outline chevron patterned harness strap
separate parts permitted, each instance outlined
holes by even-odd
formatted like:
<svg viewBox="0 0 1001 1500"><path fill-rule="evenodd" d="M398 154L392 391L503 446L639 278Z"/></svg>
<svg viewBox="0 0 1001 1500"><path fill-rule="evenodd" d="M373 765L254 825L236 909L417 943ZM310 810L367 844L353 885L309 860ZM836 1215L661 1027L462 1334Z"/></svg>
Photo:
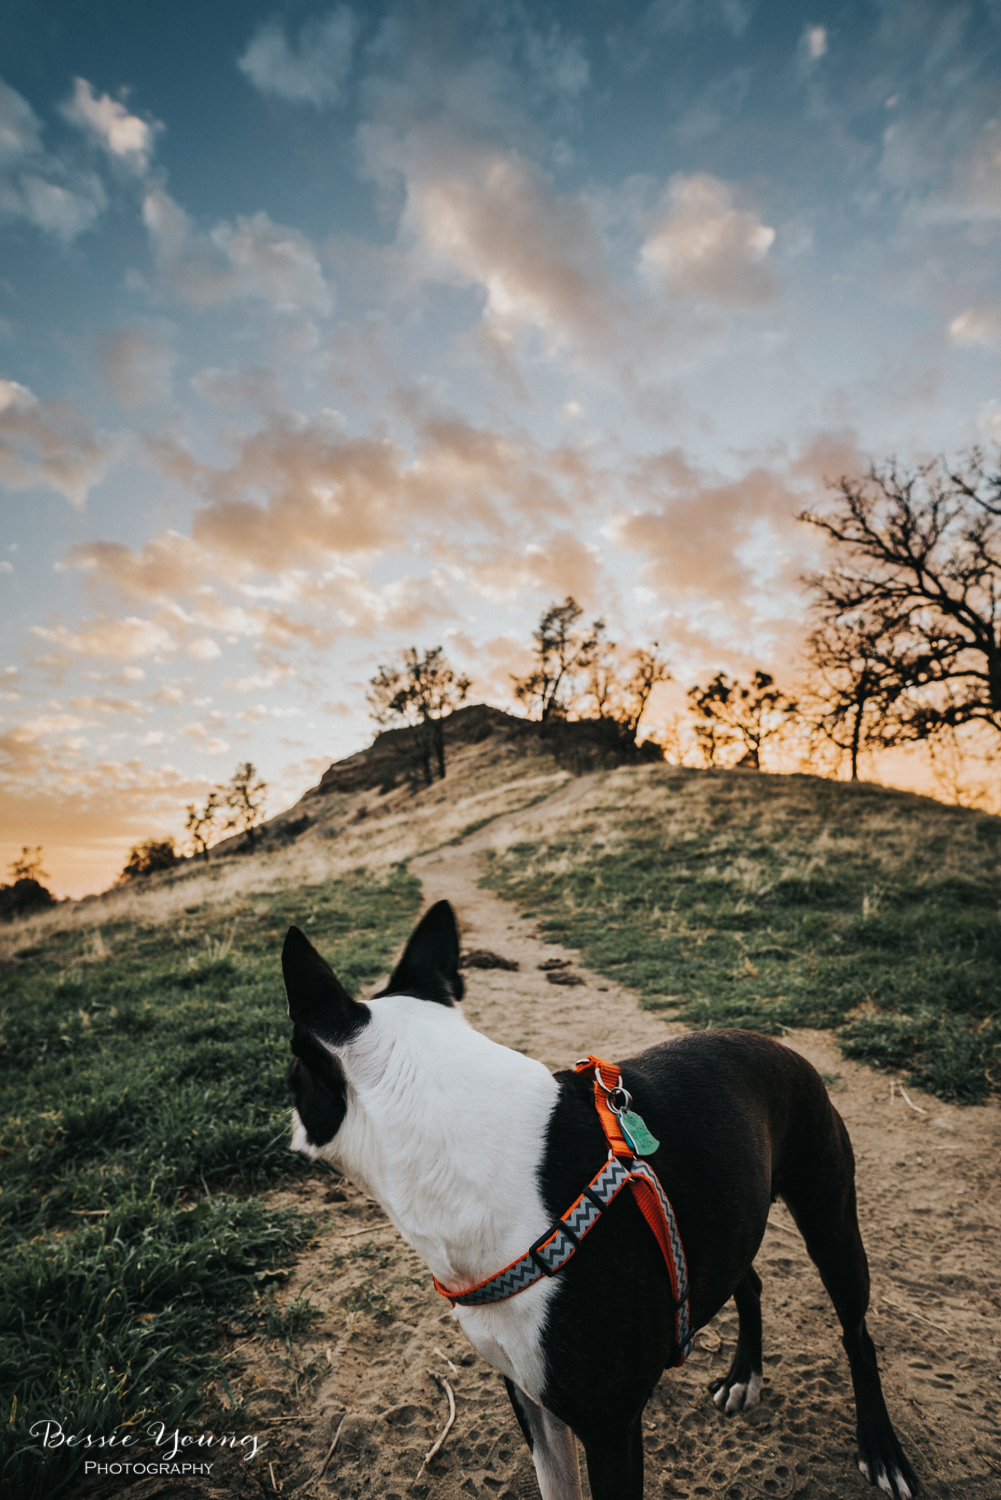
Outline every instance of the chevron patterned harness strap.
<svg viewBox="0 0 1001 1500"><path fill-rule="evenodd" d="M629 1101L617 1067L593 1055L576 1063L577 1073L593 1077L595 1104L610 1148L609 1158L571 1206L523 1256L469 1290L454 1293L434 1279L435 1288L454 1305L477 1306L504 1300L521 1292L545 1276L552 1277L570 1260L580 1243L622 1190L629 1187L659 1244L668 1271L675 1314L675 1357L670 1363L681 1366L693 1344L689 1318L686 1258L671 1205L653 1168L637 1156L623 1132L618 1117Z"/></svg>

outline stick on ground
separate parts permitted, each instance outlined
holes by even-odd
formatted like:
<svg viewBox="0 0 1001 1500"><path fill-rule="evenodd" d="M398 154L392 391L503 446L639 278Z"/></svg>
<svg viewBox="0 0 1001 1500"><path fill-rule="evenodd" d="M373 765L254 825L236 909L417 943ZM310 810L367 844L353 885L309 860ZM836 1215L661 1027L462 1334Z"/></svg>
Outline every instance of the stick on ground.
<svg viewBox="0 0 1001 1500"><path fill-rule="evenodd" d="M898 1089L903 1098L911 1109L920 1114L926 1114L926 1111L921 1107L913 1103L906 1091L903 1087L898 1085Z"/></svg>
<svg viewBox="0 0 1001 1500"><path fill-rule="evenodd" d="M346 1422L348 1413L346 1411L339 1425L327 1454L323 1465L317 1476L317 1480L323 1477L335 1450L345 1423Z"/></svg>
<svg viewBox="0 0 1001 1500"><path fill-rule="evenodd" d="M455 1420L456 1410L453 1391L447 1380L428 1368L427 1372L444 1391L447 1397L449 1405L449 1417L441 1433L426 1455L414 1482L420 1478L431 1459L439 1452Z"/></svg>

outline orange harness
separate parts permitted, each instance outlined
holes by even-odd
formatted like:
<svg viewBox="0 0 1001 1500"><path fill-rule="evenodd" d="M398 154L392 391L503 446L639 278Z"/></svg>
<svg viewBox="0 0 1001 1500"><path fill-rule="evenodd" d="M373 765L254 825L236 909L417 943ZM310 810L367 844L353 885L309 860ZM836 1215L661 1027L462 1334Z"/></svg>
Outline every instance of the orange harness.
<svg viewBox="0 0 1001 1500"><path fill-rule="evenodd" d="M475 1306L508 1299L544 1277L552 1277L569 1261L584 1237L622 1190L629 1187L660 1248L668 1271L675 1314L675 1356L669 1363L680 1366L691 1348L686 1261L673 1210L654 1170L637 1156L618 1119L630 1101L617 1066L591 1055L576 1064L576 1073L593 1077L595 1105L610 1149L608 1159L573 1204L526 1253L495 1274L465 1291L453 1292L434 1279L435 1288L454 1305Z"/></svg>

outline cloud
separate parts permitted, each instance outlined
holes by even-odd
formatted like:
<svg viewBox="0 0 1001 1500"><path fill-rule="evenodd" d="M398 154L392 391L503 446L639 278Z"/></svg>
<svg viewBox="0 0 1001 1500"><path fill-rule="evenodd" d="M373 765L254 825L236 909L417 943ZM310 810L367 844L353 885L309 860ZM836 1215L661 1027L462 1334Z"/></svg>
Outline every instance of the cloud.
<svg viewBox="0 0 1001 1500"><path fill-rule="evenodd" d="M387 116L363 124L357 134L365 171L387 195L405 194L399 225L399 250L412 277L482 288L485 297L484 322L495 338L508 343L521 328L539 328L557 343L569 337L592 342L608 336L612 320L613 291L602 242L588 201L579 193L557 194L548 175L522 151L496 145L456 118L412 119L403 122ZM469 81L469 89L479 96L483 80ZM457 87L463 105L467 94Z"/></svg>
<svg viewBox="0 0 1001 1500"><path fill-rule="evenodd" d="M71 706L83 713L112 713L125 712L137 714L151 711L138 700L128 700L99 695L90 694L71 699Z"/></svg>
<svg viewBox="0 0 1001 1500"><path fill-rule="evenodd" d="M775 287L766 259L776 233L752 213L735 205L731 188L721 180L703 172L689 176L678 174L669 182L658 221L640 251L641 266L652 278L663 281L674 296L735 307L754 306L769 299Z"/></svg>
<svg viewBox="0 0 1001 1500"><path fill-rule="evenodd" d="M188 535L169 530L136 548L103 539L77 544L65 562L84 573L100 618L74 629L62 625L37 632L66 656L117 655L124 660L185 650L193 660L207 661L238 640L252 640L260 670L229 685L234 691L261 692L287 675L286 654L302 645L325 650L342 634L425 630L436 620L457 617L459 588L466 587L474 598L514 598L521 590L594 599L600 591L601 556L570 527L595 500L598 480L585 453L569 448L539 449L524 436L507 436L443 415L427 416L409 450L382 438L347 438L338 424L283 416L258 432L241 437L231 465L217 468L162 440L149 450L165 470L181 478L188 494L201 494ZM107 599L112 590L124 602L129 617L122 622Z"/></svg>
<svg viewBox="0 0 1001 1500"><path fill-rule="evenodd" d="M827 29L820 25L807 25L803 31L798 46L798 50L801 60L808 66L814 64L828 52L828 36Z"/></svg>
<svg viewBox="0 0 1001 1500"><path fill-rule="evenodd" d="M131 659L170 654L175 650L175 643L169 632L157 623L136 617L117 619L106 617L81 622L75 631L61 625L53 627L32 626L31 630L38 638L71 654L82 657Z"/></svg>
<svg viewBox="0 0 1001 1500"><path fill-rule="evenodd" d="M0 169L4 169L26 157L33 156L41 151L40 124L31 107L21 95L0 79Z"/></svg>
<svg viewBox="0 0 1001 1500"><path fill-rule="evenodd" d="M949 328L950 341L956 346L969 346L980 345L990 348L1001 347L1001 305L994 303L980 303L972 306L951 321Z"/></svg>
<svg viewBox="0 0 1001 1500"><path fill-rule="evenodd" d="M15 381L0 379L0 481L18 490L42 486L56 490L78 508L84 504L89 488L104 476L112 455L112 446L97 439L83 417L70 403L63 401L41 402L30 389Z"/></svg>
<svg viewBox="0 0 1001 1500"><path fill-rule="evenodd" d="M881 179L904 203L905 230L912 231L915 226L946 230L957 226L977 228L1001 223L1001 123L995 114L983 121L972 108L947 111L930 105L895 120L885 131L879 169Z"/></svg>
<svg viewBox="0 0 1001 1500"><path fill-rule="evenodd" d="M509 339L519 326L532 325L559 336L574 335L591 342L609 333L610 289L601 243L584 200L574 194L557 198L543 172L517 153L471 155L455 162L452 170L411 175L403 226L421 243L426 255L486 289L486 321L499 336Z"/></svg>
<svg viewBox="0 0 1001 1500"><path fill-rule="evenodd" d="M811 533L794 519L827 473L833 477L845 470L850 443L834 434L817 440L794 461L770 466L761 462L734 479L708 474L692 466L679 448L666 450L638 464L628 481L636 508L615 517L606 529L611 539L643 560L637 581L654 590L661 605L682 611L691 629L745 651L770 652L775 631L787 636L798 631L802 607L800 577L814 543Z"/></svg>
<svg viewBox="0 0 1001 1500"><path fill-rule="evenodd" d="M176 595L200 587L211 568L211 561L205 552L180 533L170 531L152 539L136 552L122 543L98 541L75 545L66 556L69 565L94 576L101 587L112 586L124 597L165 603Z"/></svg>
<svg viewBox="0 0 1001 1500"><path fill-rule="evenodd" d="M227 691L238 692L253 692L269 690L284 682L292 673L292 669L286 665L281 667L273 667L266 671L254 673L250 675L239 679L225 681L224 686Z"/></svg>
<svg viewBox="0 0 1001 1500"><path fill-rule="evenodd" d="M192 377L191 384L197 394L224 412L231 414L247 411L269 413L280 410L286 405L282 379L276 370L265 367L239 367L226 370L207 366Z"/></svg>
<svg viewBox="0 0 1001 1500"><path fill-rule="evenodd" d="M0 219L23 220L68 244L92 225L106 206L107 198L100 180L91 172L81 170L47 154L42 147L39 122L27 101L0 79Z"/></svg>
<svg viewBox="0 0 1001 1500"><path fill-rule="evenodd" d="M264 704L259 704L240 711L235 716L237 721L255 723L265 718L281 719L301 716L302 710L296 706L284 707L272 706L267 708Z"/></svg>
<svg viewBox="0 0 1001 1500"><path fill-rule="evenodd" d="M323 17L313 17L302 25L295 40L289 43L280 16L273 17L258 27L236 66L263 95L279 98L289 103L311 105L317 108L335 105L341 101L350 65L355 31L355 19L350 9L342 4Z"/></svg>
<svg viewBox="0 0 1001 1500"><path fill-rule="evenodd" d="M200 233L194 222L162 188L151 189L143 203L143 216L151 241L158 274L165 285L182 300L200 308L221 307L242 299L263 301L278 311L329 314L333 300L313 247L300 231L276 224L264 211L234 221L221 221L207 234Z"/></svg>
<svg viewBox="0 0 1001 1500"><path fill-rule="evenodd" d="M701 27L725 27L735 39L741 37L749 24L753 9L752 0L652 0L643 17L644 26L655 32L691 31Z"/></svg>
<svg viewBox="0 0 1001 1500"><path fill-rule="evenodd" d="M473 592L494 600L513 597L527 589L557 600L571 594L586 608L592 608L600 596L601 576L601 556L597 547L584 541L569 529L561 528L546 537L531 541L518 551L504 544L492 550L492 554L471 557L462 571Z"/></svg>
<svg viewBox="0 0 1001 1500"><path fill-rule="evenodd" d="M559 514L566 508L564 486L578 495L587 492L586 466L570 450L536 451L529 443L451 418L427 419L411 456L400 445L383 438L350 438L322 415L308 421L282 415L244 440L229 468L213 468L164 443L151 450L163 467L203 494L206 502L193 515L190 540L171 533L135 554L108 542L76 548L72 558L149 597L195 584L209 575L240 579L249 569L269 575L328 567L337 560L375 555L441 532L449 516L502 534L515 515Z"/></svg>
<svg viewBox="0 0 1001 1500"><path fill-rule="evenodd" d="M72 241L92 226L106 206L107 198L99 180L92 174L81 174L74 190L31 173L24 173L20 179L20 215L42 230L67 243Z"/></svg>
<svg viewBox="0 0 1001 1500"><path fill-rule="evenodd" d="M187 654L193 661L206 662L218 658L222 653L217 643L209 637L199 637L190 643L187 648Z"/></svg>
<svg viewBox="0 0 1001 1500"><path fill-rule="evenodd" d="M133 411L152 403L169 399L172 388L172 371L178 357L168 346L146 334L135 330L123 330L106 338L101 349L101 357L111 389L120 406L127 411Z"/></svg>
<svg viewBox="0 0 1001 1500"><path fill-rule="evenodd" d="M219 737L210 737L209 732L201 722L194 722L178 729L179 734L189 737L209 755L220 755L228 752L230 747L229 742Z"/></svg>
<svg viewBox="0 0 1001 1500"><path fill-rule="evenodd" d="M60 108L63 116L98 142L107 153L141 175L148 169L152 148L154 129L149 123L129 113L123 104L106 94L98 98L87 80L78 77L75 81L73 96Z"/></svg>

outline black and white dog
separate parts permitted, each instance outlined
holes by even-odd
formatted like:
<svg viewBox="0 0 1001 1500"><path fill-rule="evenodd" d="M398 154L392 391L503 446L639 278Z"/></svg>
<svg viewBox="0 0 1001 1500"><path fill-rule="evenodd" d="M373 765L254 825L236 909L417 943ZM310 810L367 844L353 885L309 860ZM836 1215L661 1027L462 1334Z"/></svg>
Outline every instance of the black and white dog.
<svg viewBox="0 0 1001 1500"><path fill-rule="evenodd" d="M289 1078L295 1094L293 1149L330 1160L367 1189L442 1284L452 1290L471 1288L521 1256L575 1200L609 1154L590 1083L574 1073L558 1073L473 1031L462 1015L458 934L450 905L440 901L421 920L385 990L370 1005L353 1001L300 930L290 928L281 957L293 1030ZM649 1160L673 1205L688 1264L692 1329L705 1325L733 1295L739 1314L739 1338L731 1368L713 1387L715 1404L729 1414L758 1403L762 1376L761 1282L752 1265L775 1197L787 1203L840 1318L856 1399L859 1469L894 1500L909 1500L919 1488L890 1423L866 1318L869 1272L857 1222L853 1154L847 1133L816 1071L794 1051L756 1033L721 1030L689 1034L621 1063L622 1081L660 1146ZM593 1500L639 1500L643 1492L642 1411L658 1379L678 1354L668 1272L658 1244L630 1193L623 1192L561 1271L500 1302L454 1308L461 1326L479 1353L501 1373L534 1459L543 1500L579 1500L581 1493L575 1434L584 1446Z"/></svg>

